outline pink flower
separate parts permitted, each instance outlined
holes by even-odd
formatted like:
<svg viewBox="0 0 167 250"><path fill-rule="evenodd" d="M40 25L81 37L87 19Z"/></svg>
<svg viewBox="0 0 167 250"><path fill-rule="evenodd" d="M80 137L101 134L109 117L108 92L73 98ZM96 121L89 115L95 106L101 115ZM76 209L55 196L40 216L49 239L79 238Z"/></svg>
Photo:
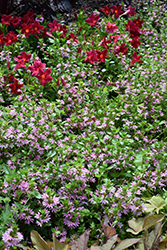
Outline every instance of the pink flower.
<svg viewBox="0 0 167 250"><path fill-rule="evenodd" d="M108 31L110 33L112 33L118 29L118 28L115 23L110 23L108 20L105 30Z"/></svg>

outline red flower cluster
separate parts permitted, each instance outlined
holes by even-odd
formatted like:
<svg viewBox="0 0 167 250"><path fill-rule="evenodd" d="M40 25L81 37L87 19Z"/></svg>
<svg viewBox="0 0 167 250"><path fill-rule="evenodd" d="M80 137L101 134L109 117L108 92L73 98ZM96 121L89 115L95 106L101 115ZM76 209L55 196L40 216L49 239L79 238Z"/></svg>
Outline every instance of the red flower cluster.
<svg viewBox="0 0 167 250"><path fill-rule="evenodd" d="M14 28L20 25L21 18L19 16L19 18L15 16L12 18L12 16L10 15L3 14L1 17L1 23L7 25L8 26L12 24Z"/></svg>
<svg viewBox="0 0 167 250"><path fill-rule="evenodd" d="M99 19L100 15L95 15L92 13L89 19L88 17L86 20L86 22L90 24L91 27L95 26L97 23Z"/></svg>
<svg viewBox="0 0 167 250"><path fill-rule="evenodd" d="M104 51L96 50L90 51L86 51L87 55L86 60L85 58L85 62L89 62L89 63L93 64L99 61L100 60L101 62L105 62L105 58L109 57L105 54L107 54L107 49L102 50Z"/></svg>
<svg viewBox="0 0 167 250"><path fill-rule="evenodd" d="M35 62L34 60L34 65L28 67L28 70L29 68L32 72L32 76L34 76L39 79L42 86L45 86L47 82L51 81L53 79L50 75L51 73L51 69L49 68L44 71L44 69L46 65L46 64L41 62L41 61L36 60Z"/></svg>
<svg viewBox="0 0 167 250"><path fill-rule="evenodd" d="M18 82L18 79L15 78L11 72L8 76L8 80L9 82L13 82L9 84L9 89L11 89L12 93L15 94L21 94L21 89L20 91L21 87L25 86L22 84L18 84L19 80ZM4 79L6 82L7 78L7 77L3 77L6 79Z"/></svg>
<svg viewBox="0 0 167 250"><path fill-rule="evenodd" d="M19 69L21 67L27 68L25 65L26 61L27 63L31 57L31 54L27 54L24 50L18 57L14 57L14 58L17 62L17 63L14 69L15 70Z"/></svg>

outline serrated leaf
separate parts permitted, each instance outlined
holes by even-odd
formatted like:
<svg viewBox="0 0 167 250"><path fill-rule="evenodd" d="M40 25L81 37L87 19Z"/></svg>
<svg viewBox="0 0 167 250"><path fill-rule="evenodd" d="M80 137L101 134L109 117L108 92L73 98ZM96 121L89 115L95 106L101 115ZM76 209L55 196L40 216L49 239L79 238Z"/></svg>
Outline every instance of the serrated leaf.
<svg viewBox="0 0 167 250"><path fill-rule="evenodd" d="M107 243L101 246L91 246L90 250L110 250L111 248L117 240L117 235L114 235L112 238L107 241Z"/></svg>
<svg viewBox="0 0 167 250"><path fill-rule="evenodd" d="M148 203L144 204L144 205L146 208L146 212L150 212L154 210L155 208L158 215L160 209L161 209L165 206L167 206L167 205L162 197L158 196L154 196L150 199L145 199L143 200L147 200ZM148 204L149 203L151 204Z"/></svg>
<svg viewBox="0 0 167 250"><path fill-rule="evenodd" d="M54 250L68 250L69 249L69 245L66 243L62 243L57 240L56 237L55 233L53 233L53 244Z"/></svg>
<svg viewBox="0 0 167 250"><path fill-rule="evenodd" d="M136 238L138 239L132 238L127 239L123 240L119 243L118 244L114 249L115 250L122 250L128 248L128 247L133 245L137 243L142 239L140 238Z"/></svg>
<svg viewBox="0 0 167 250"><path fill-rule="evenodd" d="M51 248L43 239L39 234L37 231L33 230L32 230L30 234L31 240L35 249L40 250L51 250Z"/></svg>

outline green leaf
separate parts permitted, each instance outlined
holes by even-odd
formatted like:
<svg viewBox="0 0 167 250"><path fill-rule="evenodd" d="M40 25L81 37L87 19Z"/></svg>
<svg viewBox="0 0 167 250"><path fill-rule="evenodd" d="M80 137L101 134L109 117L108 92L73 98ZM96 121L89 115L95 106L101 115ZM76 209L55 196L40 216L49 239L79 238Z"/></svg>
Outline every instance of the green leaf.
<svg viewBox="0 0 167 250"><path fill-rule="evenodd" d="M142 200L146 200L148 203L144 204L145 208L146 206L146 212L150 212L154 210L155 208L158 215L160 209L161 209L165 206L167 206L167 205L163 198L159 196L154 196L150 199L151 198L146 199L146 198ZM148 204L149 202L151 204Z"/></svg>
<svg viewBox="0 0 167 250"><path fill-rule="evenodd" d="M129 239L122 240L114 249L115 250L122 250L128 248L128 247L133 245L137 243L142 239L140 238L136 238L138 239L133 238L129 238Z"/></svg>
<svg viewBox="0 0 167 250"><path fill-rule="evenodd" d="M47 241L46 243L38 233L37 231L33 230L32 230L30 234L31 240L35 249L40 250L51 250L51 248L47 243Z"/></svg>

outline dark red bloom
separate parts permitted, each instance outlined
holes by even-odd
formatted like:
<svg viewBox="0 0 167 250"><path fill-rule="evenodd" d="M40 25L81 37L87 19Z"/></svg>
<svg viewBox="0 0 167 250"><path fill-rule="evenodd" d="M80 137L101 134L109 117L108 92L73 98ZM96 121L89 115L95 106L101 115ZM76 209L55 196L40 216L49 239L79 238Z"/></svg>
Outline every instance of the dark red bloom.
<svg viewBox="0 0 167 250"><path fill-rule="evenodd" d="M74 43L75 42L78 43L78 39L77 41L75 34L74 36L74 33L70 33L68 37L67 36L67 40L68 40L72 39Z"/></svg>
<svg viewBox="0 0 167 250"><path fill-rule="evenodd" d="M90 24L91 27L95 26L97 23L99 19L100 15L95 15L92 13L89 19L88 17L86 20L86 22Z"/></svg>
<svg viewBox="0 0 167 250"><path fill-rule="evenodd" d="M124 34L119 34L121 35L117 35L111 36L113 35L109 36L114 38L114 41L113 41L115 45L117 42L119 37L120 37Z"/></svg>
<svg viewBox="0 0 167 250"><path fill-rule="evenodd" d="M48 24L49 28L50 26L49 32L51 33L58 30L58 28L62 25L55 20L53 22Z"/></svg>
<svg viewBox="0 0 167 250"><path fill-rule="evenodd" d="M32 32L35 33L40 34L40 33L44 28L44 26L40 25L41 24L37 21L35 21L32 25Z"/></svg>
<svg viewBox="0 0 167 250"><path fill-rule="evenodd" d="M12 93L15 94L21 94L21 92L20 88L23 87L23 84L18 84L18 81L15 77L14 82L14 83L9 84L9 89L11 89Z"/></svg>
<svg viewBox="0 0 167 250"><path fill-rule="evenodd" d="M65 25L62 26L61 24L58 30L59 32L63 31L63 33L59 36L61 37L65 37L67 32L67 29Z"/></svg>
<svg viewBox="0 0 167 250"><path fill-rule="evenodd" d="M12 24L14 28L15 28L20 25L21 19L20 17L14 16L12 20Z"/></svg>
<svg viewBox="0 0 167 250"><path fill-rule="evenodd" d="M82 50L80 46L77 51L78 54L80 54Z"/></svg>
<svg viewBox="0 0 167 250"><path fill-rule="evenodd" d="M140 32L139 27L136 25L137 24L132 21L130 20L129 20L127 25L126 23L126 30L128 30L130 34L130 35L132 38L137 37L141 36L140 35Z"/></svg>
<svg viewBox="0 0 167 250"><path fill-rule="evenodd" d="M14 58L17 62L16 67L15 65L14 70L16 70L21 67L27 68L25 65L26 61L27 63L31 57L31 54L27 54L24 50L18 57L14 57Z"/></svg>
<svg viewBox="0 0 167 250"><path fill-rule="evenodd" d="M138 47L141 43L138 39L137 41L138 37L134 37L131 41L131 46L135 48L139 48Z"/></svg>
<svg viewBox="0 0 167 250"><path fill-rule="evenodd" d="M87 56L85 60L85 61L93 64L94 63L98 61L97 55L95 50L91 51L87 51L86 50Z"/></svg>
<svg viewBox="0 0 167 250"><path fill-rule="evenodd" d="M65 81L62 77L60 78L63 86L66 86L66 82Z"/></svg>
<svg viewBox="0 0 167 250"><path fill-rule="evenodd" d="M138 59L142 56L140 54L138 57L136 52L134 52L133 55L130 56L133 58L130 64L129 68L132 67L133 64L137 62L140 63L144 62L143 61Z"/></svg>
<svg viewBox="0 0 167 250"><path fill-rule="evenodd" d="M101 41L100 46L102 46L106 48L107 49L110 47L106 44L113 42L110 40L106 40L106 35L103 39L101 38L100 38L102 42Z"/></svg>
<svg viewBox="0 0 167 250"><path fill-rule="evenodd" d="M127 16L132 16L136 14L135 9L136 8L132 7L130 6L132 5L128 6L128 10L126 12Z"/></svg>
<svg viewBox="0 0 167 250"><path fill-rule="evenodd" d="M44 28L44 31L42 35L42 38L48 37L53 38L52 34L48 32L47 33L47 28Z"/></svg>
<svg viewBox="0 0 167 250"><path fill-rule="evenodd" d="M101 9L99 10L103 12L108 16L110 13L111 15L111 5L109 8L106 4L103 9Z"/></svg>
<svg viewBox="0 0 167 250"><path fill-rule="evenodd" d="M30 37L28 36L33 33L32 26L32 24L27 24L29 25L25 24L20 25L22 26L21 32L23 35L24 33L26 37Z"/></svg>
<svg viewBox="0 0 167 250"><path fill-rule="evenodd" d="M124 43L120 45L116 48L116 50L117 54L121 53L125 55L126 55L128 51L128 47L125 47L126 44Z"/></svg>
<svg viewBox="0 0 167 250"><path fill-rule="evenodd" d="M42 86L45 86L47 82L51 81L53 79L50 75L51 73L51 69L49 68L44 71L41 69L39 69L39 73L36 77L40 80Z"/></svg>
<svg viewBox="0 0 167 250"><path fill-rule="evenodd" d="M2 45L4 44L6 40L3 34L0 34L0 46L4 46Z"/></svg>
<svg viewBox="0 0 167 250"><path fill-rule="evenodd" d="M6 41L5 45L7 46L13 44L18 41L17 36L12 30L10 33L8 33L5 39L5 43Z"/></svg>
<svg viewBox="0 0 167 250"><path fill-rule="evenodd" d="M46 64L41 62L42 61L35 60L34 63L34 65L30 66L28 66L28 70L29 69L33 72L32 75L33 76L37 76L39 72L39 69L43 70L46 66Z"/></svg>
<svg viewBox="0 0 167 250"><path fill-rule="evenodd" d="M1 22L2 24L6 24L8 26L11 24L12 20L12 16L10 15L3 14L1 17Z"/></svg>
<svg viewBox="0 0 167 250"><path fill-rule="evenodd" d="M29 11L22 17L21 22L22 20L22 24L27 24L27 25L31 23L31 24L34 23L35 19L34 21L34 11L32 10L33 11Z"/></svg>
<svg viewBox="0 0 167 250"><path fill-rule="evenodd" d="M122 10L121 12L122 6L123 5L119 5L118 7L114 5L112 7L113 11L112 9L112 14L116 15L114 16L118 18L123 12Z"/></svg>
<svg viewBox="0 0 167 250"><path fill-rule="evenodd" d="M105 62L105 58L109 57L105 54L107 54L107 49L102 50L104 51L96 50L97 56L97 57L101 62Z"/></svg>
<svg viewBox="0 0 167 250"><path fill-rule="evenodd" d="M138 18L133 20L133 24L134 22L136 24L138 28L142 28L142 24L145 22L142 20L140 20L139 16Z"/></svg>

